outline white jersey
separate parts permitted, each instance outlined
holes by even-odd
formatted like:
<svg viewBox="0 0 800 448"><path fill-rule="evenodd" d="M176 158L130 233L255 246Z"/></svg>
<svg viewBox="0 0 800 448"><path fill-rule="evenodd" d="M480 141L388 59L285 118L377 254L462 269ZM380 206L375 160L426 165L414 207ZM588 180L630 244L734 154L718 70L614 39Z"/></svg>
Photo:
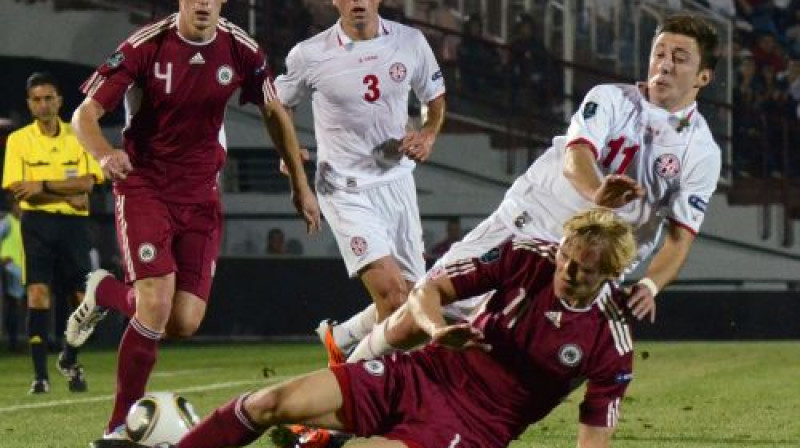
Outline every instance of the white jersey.
<svg viewBox="0 0 800 448"><path fill-rule="evenodd" d="M636 180L646 191L645 197L616 210L619 216L634 227L638 250L634 266L647 257L655 248L665 218L695 234L699 231L708 202L717 185L721 166L720 149L713 139L707 123L696 109L696 102L678 113L671 113L648 102L637 85L598 85L587 94L578 112L573 116L567 135L554 138L553 144L509 189L497 212L504 224L515 233L555 241L561 239L563 223L576 213L592 207L593 203L583 198L562 173L564 154L569 144L577 142L589 144L593 149L602 175L624 174Z"/></svg>
<svg viewBox="0 0 800 448"><path fill-rule="evenodd" d="M388 182L412 171L415 163L397 152L399 143L406 133L408 95L411 88L422 103L427 103L444 93L445 87L441 71L429 45L421 32L398 23L381 19L379 25L379 37L363 41L352 41L343 31L339 22L313 37L296 45L287 56L287 73L278 77L275 83L278 97L285 106L294 107L310 94L312 103L317 144L318 181L322 180L333 187L357 191L367 186Z"/></svg>

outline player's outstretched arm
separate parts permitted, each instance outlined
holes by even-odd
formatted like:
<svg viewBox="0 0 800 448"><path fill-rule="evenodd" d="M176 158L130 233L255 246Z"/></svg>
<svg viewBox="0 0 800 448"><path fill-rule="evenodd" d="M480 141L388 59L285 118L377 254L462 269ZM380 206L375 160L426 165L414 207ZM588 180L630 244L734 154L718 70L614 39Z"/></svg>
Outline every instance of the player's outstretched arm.
<svg viewBox="0 0 800 448"><path fill-rule="evenodd" d="M614 427L603 427L591 426L581 423L579 423L578 434L577 448L609 448L611 444L611 439L614 431Z"/></svg>
<svg viewBox="0 0 800 448"><path fill-rule="evenodd" d="M132 169L128 155L123 151L114 149L102 133L99 123L100 118L104 115L105 111L100 103L91 98L87 97L78 107L73 114L71 123L75 133L82 146L99 162L106 178L114 180L123 180Z"/></svg>
<svg viewBox="0 0 800 448"><path fill-rule="evenodd" d="M687 258L694 239L694 234L682 226L670 223L663 245L656 253L646 272L645 277L632 287L628 303L635 317L641 320L649 315L651 323L655 321L656 313L656 305L655 298L656 294L676 278Z"/></svg>
<svg viewBox="0 0 800 448"><path fill-rule="evenodd" d="M301 153L293 124L287 112L278 100L274 100L260 107L265 126L285 165L290 180L292 192L292 200L296 209L306 223L308 233L312 233L320 229L321 223L320 211L315 197L310 187L303 167Z"/></svg>

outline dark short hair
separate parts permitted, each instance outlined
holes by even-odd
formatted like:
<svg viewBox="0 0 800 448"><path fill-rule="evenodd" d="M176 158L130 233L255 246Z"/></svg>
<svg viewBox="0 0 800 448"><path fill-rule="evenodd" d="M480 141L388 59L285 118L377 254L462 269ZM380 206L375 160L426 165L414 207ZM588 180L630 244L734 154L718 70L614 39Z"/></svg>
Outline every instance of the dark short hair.
<svg viewBox="0 0 800 448"><path fill-rule="evenodd" d="M26 85L26 92L33 88L43 85L52 85L60 96L61 90L59 85L55 78L49 73L45 72L34 72L27 78Z"/></svg>
<svg viewBox="0 0 800 448"><path fill-rule="evenodd" d="M663 21L655 30L654 39L661 34L666 32L684 35L693 38L696 42L700 51L700 69L709 69L713 71L717 65L718 57L717 53L718 39L716 28L705 19L695 16L687 14L676 14L666 17Z"/></svg>

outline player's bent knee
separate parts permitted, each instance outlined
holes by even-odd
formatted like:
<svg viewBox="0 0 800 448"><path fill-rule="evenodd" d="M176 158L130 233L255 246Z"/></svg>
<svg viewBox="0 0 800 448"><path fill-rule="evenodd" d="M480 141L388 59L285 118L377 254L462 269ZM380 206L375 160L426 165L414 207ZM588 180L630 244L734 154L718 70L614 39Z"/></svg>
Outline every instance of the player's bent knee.
<svg viewBox="0 0 800 448"><path fill-rule="evenodd" d="M248 415L255 423L265 426L271 425L277 423L276 419L279 419L280 401L280 394L277 389L273 388L262 389L254 393L247 397L244 403L244 408Z"/></svg>

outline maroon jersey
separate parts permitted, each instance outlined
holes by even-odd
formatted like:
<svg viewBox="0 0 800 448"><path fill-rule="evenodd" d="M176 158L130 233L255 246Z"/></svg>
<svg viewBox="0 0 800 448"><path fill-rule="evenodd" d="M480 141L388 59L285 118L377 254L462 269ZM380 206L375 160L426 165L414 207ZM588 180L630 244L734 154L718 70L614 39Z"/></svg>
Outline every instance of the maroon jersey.
<svg viewBox="0 0 800 448"><path fill-rule="evenodd" d="M580 422L591 426L612 427L617 423L621 398L632 377L632 342L619 291L611 284L604 285L591 306L576 310L554 296L553 286L555 244L536 240L509 242L477 259L456 261L444 267L459 297L470 297L495 290L493 295L474 321L474 325L482 329L492 349L488 352L475 349L457 351L434 345L406 354L398 354L334 369L344 394L344 413L347 428L360 435L377 434L404 441L412 447L448 446L484 448L505 447L531 424L543 418L573 390L587 380L588 387L580 408Z"/></svg>
<svg viewBox="0 0 800 448"><path fill-rule="evenodd" d="M134 195L144 189L158 192L162 199L169 202L194 203L206 201L215 194L217 175L225 160L225 147L223 125L226 104L237 88L241 88L240 103L264 104L274 99L274 92L263 52L243 30L221 17L215 35L210 41L200 44L185 40L177 32L177 13L139 30L119 46L117 50L81 87L84 93L100 103L106 111L112 110L125 98L127 126L123 132L123 144L134 168L126 180L115 182L115 191L120 194Z"/></svg>

